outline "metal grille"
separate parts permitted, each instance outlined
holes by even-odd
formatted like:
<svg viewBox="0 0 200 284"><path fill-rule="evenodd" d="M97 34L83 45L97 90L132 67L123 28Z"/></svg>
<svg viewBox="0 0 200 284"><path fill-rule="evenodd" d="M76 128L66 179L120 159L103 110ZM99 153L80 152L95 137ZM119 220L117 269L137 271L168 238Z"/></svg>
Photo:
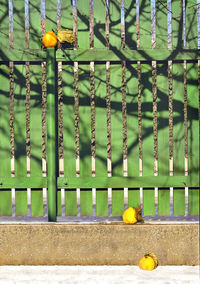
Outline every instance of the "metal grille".
<svg viewBox="0 0 200 284"><path fill-rule="evenodd" d="M40 40L46 31L69 28L73 31L75 39L73 45L66 48L59 45L55 57L55 85L58 115L54 118L57 123L57 183L56 196L58 220L121 220L122 212L129 206L142 205L144 220L197 220L199 212L199 100L200 62L199 58L200 36L200 2L191 5L185 1L129 1L76 1L47 1L43 0L29 1L1 1L1 81L2 105L0 112L2 119L0 130L1 143L0 150L1 163L0 172L0 219L46 220L49 213L48 201L47 142L49 138L47 131L47 116L48 112L47 99L47 70L48 58Z"/></svg>

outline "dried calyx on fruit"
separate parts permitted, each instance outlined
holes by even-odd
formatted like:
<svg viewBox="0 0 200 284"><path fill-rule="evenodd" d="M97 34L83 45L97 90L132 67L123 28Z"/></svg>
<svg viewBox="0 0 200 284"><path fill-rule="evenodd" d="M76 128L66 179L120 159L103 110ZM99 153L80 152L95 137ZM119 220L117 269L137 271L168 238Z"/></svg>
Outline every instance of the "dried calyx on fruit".
<svg viewBox="0 0 200 284"><path fill-rule="evenodd" d="M65 29L67 30L58 30L57 36L58 40L62 43L67 42L71 44L72 43L73 43L74 39L73 32L71 30Z"/></svg>

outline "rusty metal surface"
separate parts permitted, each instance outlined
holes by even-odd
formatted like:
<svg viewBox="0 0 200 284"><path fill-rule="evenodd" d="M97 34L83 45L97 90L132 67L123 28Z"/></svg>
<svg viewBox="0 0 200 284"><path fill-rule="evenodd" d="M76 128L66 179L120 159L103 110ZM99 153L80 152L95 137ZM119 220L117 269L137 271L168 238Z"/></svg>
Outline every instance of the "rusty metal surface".
<svg viewBox="0 0 200 284"><path fill-rule="evenodd" d="M159 261L159 265L199 265L199 224L155 224L133 225L126 225L119 222L110 224L48 224L43 223L39 224L0 224L0 265L137 265L140 258L147 252L154 252L157 256Z"/></svg>

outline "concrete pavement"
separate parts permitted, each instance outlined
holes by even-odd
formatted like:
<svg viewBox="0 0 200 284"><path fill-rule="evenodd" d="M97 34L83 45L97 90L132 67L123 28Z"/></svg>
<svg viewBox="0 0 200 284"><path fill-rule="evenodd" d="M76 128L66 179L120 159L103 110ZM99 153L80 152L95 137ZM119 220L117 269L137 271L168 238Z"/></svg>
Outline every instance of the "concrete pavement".
<svg viewBox="0 0 200 284"><path fill-rule="evenodd" d="M73 284L101 284L99 283L118 284L128 283L137 284L183 284L200 284L199 275L199 266L158 266L154 271L146 271L140 270L138 266L0 266L0 284L62 284L66 283Z"/></svg>

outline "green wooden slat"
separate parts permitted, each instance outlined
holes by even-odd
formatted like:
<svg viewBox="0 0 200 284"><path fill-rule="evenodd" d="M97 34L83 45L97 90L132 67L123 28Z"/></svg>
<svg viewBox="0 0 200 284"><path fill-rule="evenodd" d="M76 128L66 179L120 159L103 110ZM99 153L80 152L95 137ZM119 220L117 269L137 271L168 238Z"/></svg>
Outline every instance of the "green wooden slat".
<svg viewBox="0 0 200 284"><path fill-rule="evenodd" d="M91 161L91 118L90 95L90 69L89 65L79 65L79 119L80 153L80 176L92 176ZM89 1L78 1L78 48L89 48L90 44L89 43ZM90 216L92 212L92 189L85 191L81 191L80 198L81 216Z"/></svg>
<svg viewBox="0 0 200 284"><path fill-rule="evenodd" d="M107 176L107 121L106 98L106 65L104 64L102 65L95 65L95 102L95 146L96 154L95 158L96 176ZM102 48L106 46L105 39L105 1L94 1L94 48ZM96 189L96 216L108 216L108 189Z"/></svg>
<svg viewBox="0 0 200 284"><path fill-rule="evenodd" d="M157 64L156 68L157 76L157 111L158 149L158 172L159 176L165 175L169 175L169 123L168 100L168 96L169 92L168 85L168 65L166 61L165 63L161 64ZM167 5L167 1L164 5L160 1L156 1L156 49L161 48L165 48L167 51L168 41L168 20L167 18L168 14ZM166 215L170 215L170 191L160 188L158 191L158 216Z"/></svg>
<svg viewBox="0 0 200 284"><path fill-rule="evenodd" d="M11 191L9 188L8 190L4 190L0 191L0 216L11 216L12 214L12 204L11 195Z"/></svg>
<svg viewBox="0 0 200 284"><path fill-rule="evenodd" d="M140 205L140 193L139 189L135 189L129 188L128 193L128 206L131 207L136 207L139 203Z"/></svg>
<svg viewBox="0 0 200 284"><path fill-rule="evenodd" d="M177 48L183 48L183 17L182 8L179 0L176 0L172 1L172 18L173 16L172 23L172 45L174 49Z"/></svg>
<svg viewBox="0 0 200 284"><path fill-rule="evenodd" d="M168 189L163 190L162 188L158 190L158 215L161 216L170 216L170 190Z"/></svg>
<svg viewBox="0 0 200 284"><path fill-rule="evenodd" d="M197 5L191 5L192 3L189 1L185 1L186 3L186 47L188 48L192 48L197 49L198 47L198 43L197 26ZM193 3L195 4L195 2ZM197 1L196 2L197 4ZM194 7L191 7L192 6Z"/></svg>
<svg viewBox="0 0 200 284"><path fill-rule="evenodd" d="M11 172L10 161L10 133L9 128L10 130L9 101L9 67L5 65L0 65L1 81L1 94L0 117L0 157L1 163L0 172L0 176L3 177L9 177ZM0 193L0 216L8 216L12 215L12 207L11 194L11 190L1 190Z"/></svg>
<svg viewBox="0 0 200 284"><path fill-rule="evenodd" d="M42 176L42 86L41 88L42 80L42 70L41 65L30 65L30 81L31 79L30 86L30 142L31 172L31 176ZM43 216L43 196L42 189L36 191L31 189L31 212L32 216Z"/></svg>
<svg viewBox="0 0 200 284"><path fill-rule="evenodd" d="M189 189L189 215L199 215L199 202L200 190Z"/></svg>
<svg viewBox="0 0 200 284"><path fill-rule="evenodd" d="M74 70L73 66L63 65L62 68L62 77L63 107L63 132L64 154L64 172L65 176L69 176L76 177L76 168L75 139L75 125L74 102ZM65 203L66 215L70 215L75 216L77 215L76 192L69 189L65 191L65 195L66 201Z"/></svg>
<svg viewBox="0 0 200 284"><path fill-rule="evenodd" d="M139 10L139 14L140 32L140 47L141 49L148 48L146 49L151 49L152 43L151 44L152 39L151 30L151 4L150 0L145 0L147 1L141 0L139 0L140 5Z"/></svg>
<svg viewBox="0 0 200 284"><path fill-rule="evenodd" d="M64 171L65 175L75 176L76 172L75 165L75 131L74 99L74 69L72 66L62 65L62 84L63 106L63 126L64 160ZM72 2L61 0L61 29L69 29L73 30L73 11ZM77 216L77 205L76 190L65 190L65 214L68 216Z"/></svg>
<svg viewBox="0 0 200 284"><path fill-rule="evenodd" d="M183 63L178 64L173 62L172 70L173 84L173 146L173 157L174 175L184 175L185 166L184 164L185 160L184 141L184 83L184 68ZM172 42L173 48L183 48L183 13L181 13L181 6L179 1L172 1L172 9L173 15L176 19L172 20ZM174 190L173 199L174 211L174 215L185 215L185 189L180 189L178 190Z"/></svg>
<svg viewBox="0 0 200 284"><path fill-rule="evenodd" d="M77 198L76 189L71 189L67 190L66 188L65 193L65 214L68 216L76 216L77 214Z"/></svg>
<svg viewBox="0 0 200 284"><path fill-rule="evenodd" d="M123 214L124 210L124 191L123 189L119 189L113 188L112 191L112 216L119 216Z"/></svg>
<svg viewBox="0 0 200 284"><path fill-rule="evenodd" d="M199 123L198 118L199 120L198 113L199 95L198 84L199 84L198 80L200 80L198 77L198 64L187 63L187 84L188 106L187 110L188 112L188 161L189 175L192 180L199 180L199 169L200 161L199 154L200 156L199 149ZM194 214L199 215L199 190L195 190L190 188L189 191L189 214L192 215Z"/></svg>
<svg viewBox="0 0 200 284"><path fill-rule="evenodd" d="M145 188L144 190L143 188L143 212L144 216L150 216L148 215L152 216L155 215L155 202L154 193L154 189L150 190Z"/></svg>
<svg viewBox="0 0 200 284"><path fill-rule="evenodd" d="M42 82L41 81L42 73L41 66L30 65L30 86L31 90L30 113L30 131L31 163L31 175L35 175L42 176L42 134L41 132L42 122L41 115L42 117L41 103L42 105L41 86ZM39 25L41 21L40 5L41 5L40 0L33 1L29 2L29 48L33 48L35 49L41 47L41 24ZM42 188L35 190L31 190L31 216L43 216L43 199Z"/></svg>
<svg viewBox="0 0 200 284"><path fill-rule="evenodd" d="M25 75L26 77L25 65L14 67L14 131L15 153L15 176L26 176L26 115L25 108L26 90ZM20 0L18 1L13 1L13 43L14 41L13 47L22 50L26 47L25 40L25 0ZM16 190L15 196L16 206L16 216L25 216L27 213L27 190Z"/></svg>
<svg viewBox="0 0 200 284"><path fill-rule="evenodd" d="M184 175L185 169L185 163L184 134L184 86L183 82L184 76L184 68L183 63L174 63L173 66L173 72L172 70L173 76L173 155L174 171L174 175ZM180 190L174 190L174 215L184 215L185 211L185 189Z"/></svg>
<svg viewBox="0 0 200 284"><path fill-rule="evenodd" d="M86 176L91 177L92 173L91 162L91 118L90 95L90 80L89 65L79 65L79 130L80 152L80 176L82 177ZM80 201L81 207L81 216L87 216L91 215L92 211L92 190L85 191L81 191Z"/></svg>
<svg viewBox="0 0 200 284"><path fill-rule="evenodd" d="M121 47L121 7L120 0L110 0L110 14L109 31L110 31L109 35L110 43L110 47L114 47L119 48Z"/></svg>
<svg viewBox="0 0 200 284"><path fill-rule="evenodd" d="M48 32L52 30L53 29L56 33L57 29L57 1L51 0L47 0L49 1L45 1L45 10L46 26L46 32Z"/></svg>
<svg viewBox="0 0 200 284"><path fill-rule="evenodd" d="M122 75L122 69L121 65L111 65L110 70L111 97L111 146L112 168L112 176L123 176L123 138L122 133L123 129L122 118L122 93L121 89ZM124 189L112 189L112 216L118 216L122 214L124 210Z"/></svg>
<svg viewBox="0 0 200 284"><path fill-rule="evenodd" d="M33 188L32 190L31 188L31 216L43 216L43 206L42 191L41 189L37 189Z"/></svg>
<svg viewBox="0 0 200 284"><path fill-rule="evenodd" d="M156 48L166 48L167 50L168 44L168 23L167 16L168 12L167 7L167 2L163 3L160 1L156 1Z"/></svg>
<svg viewBox="0 0 200 284"><path fill-rule="evenodd" d="M149 176L154 175L154 149L153 126L153 106L152 83L152 68L150 64L141 64L141 82L142 104L142 152L143 176ZM150 190L143 190L143 204L144 210L143 208L144 215L154 215L155 208L154 199L154 190L148 191Z"/></svg>
<svg viewBox="0 0 200 284"><path fill-rule="evenodd" d="M0 45L2 51L3 49L6 54L6 49L7 49L9 45L9 8L8 1L6 0L1 0L0 3L0 21L1 29L0 38L1 40Z"/></svg>
<svg viewBox="0 0 200 284"><path fill-rule="evenodd" d="M31 176L42 176L42 70L41 65L30 65L30 141L31 167ZM41 25L38 24L41 23L40 0L34 1L29 1L29 48L33 48L35 49L41 47ZM31 216L43 216L43 197L42 188L37 190L31 190Z"/></svg>
<svg viewBox="0 0 200 284"><path fill-rule="evenodd" d="M157 107L158 129L158 172L159 176L169 175L169 118L168 101L168 97L169 89L167 77L168 77L168 66L167 61L166 63L157 65ZM159 189L158 194L158 215L170 215L170 194L169 190Z"/></svg>
<svg viewBox="0 0 200 284"><path fill-rule="evenodd" d="M16 189L15 194L16 210L16 216L26 216L27 212L27 192L26 190Z"/></svg>
<svg viewBox="0 0 200 284"><path fill-rule="evenodd" d="M61 204L61 190L57 190L57 216L61 216L62 211Z"/></svg>
<svg viewBox="0 0 200 284"><path fill-rule="evenodd" d="M184 72L184 68L183 63L174 63L173 66L173 147L174 171L174 175L183 175L185 170L185 166L184 164L185 160L184 155L184 87L183 82Z"/></svg>
<svg viewBox="0 0 200 284"><path fill-rule="evenodd" d="M138 91L137 68L137 64L126 64L126 84L127 88L126 88L127 118L127 138L128 160L128 176L139 176L139 155L138 132ZM126 48L136 49L137 45L137 34L136 11L136 2L132 1L128 2L126 0L124 4L125 6L125 40ZM140 204L140 193L139 189L133 189L129 188L128 193L128 206L137 206L137 204Z"/></svg>
<svg viewBox="0 0 200 284"><path fill-rule="evenodd" d="M168 76L168 64L166 61L165 63L157 65L157 108L158 130L158 168L159 174L160 176L165 175L169 175L169 108L168 110L169 104L169 99L168 95L169 91Z"/></svg>
<svg viewBox="0 0 200 284"><path fill-rule="evenodd" d="M78 2L77 6L78 8L77 12L78 18L78 47L81 48L88 48L90 47L89 34L89 1L76 1Z"/></svg>
<svg viewBox="0 0 200 284"><path fill-rule="evenodd" d="M15 154L15 177L26 177L27 173L26 154L26 111L25 107L26 97L26 85L25 78L26 74L25 65L19 65L14 67L14 132ZM16 190L16 216L25 216L27 213L27 190Z"/></svg>
<svg viewBox="0 0 200 284"><path fill-rule="evenodd" d="M138 89L137 68L137 64L127 64L126 78L127 82L127 92L126 96L127 100L126 99L127 105L127 139L128 159L128 176L139 176L139 151L138 128ZM128 194L128 206L135 206L140 203L140 193L139 189L129 189Z"/></svg>
<svg viewBox="0 0 200 284"><path fill-rule="evenodd" d="M94 47L97 48L103 48L106 46L105 37L105 1L101 1L95 0L94 2L93 0L94 18Z"/></svg>
<svg viewBox="0 0 200 284"><path fill-rule="evenodd" d="M174 208L174 215L184 215L185 213L185 190L183 189L177 189L173 191L174 196L173 200L174 204L173 202Z"/></svg>
<svg viewBox="0 0 200 284"><path fill-rule="evenodd" d="M95 161L96 171L96 176L107 176L107 122L106 99L106 65L95 65L95 135L96 157ZM97 216L108 216L108 193L107 189L100 189L102 190L97 190L96 195L96 212Z"/></svg>
<svg viewBox="0 0 200 284"><path fill-rule="evenodd" d="M13 1L13 34L14 48L16 48L22 50L25 48L25 8L25 1L23 0L19 0L17 1Z"/></svg>
<svg viewBox="0 0 200 284"><path fill-rule="evenodd" d="M0 116L0 122L1 120L0 133L1 138L0 141L0 161L1 159L0 176L3 177L9 177L11 173L10 174L11 169L10 162L10 106L9 108L10 100L10 96L9 85L10 87L9 79L9 75L10 71L8 66L6 65L0 65L1 81L1 95Z"/></svg>
<svg viewBox="0 0 200 284"><path fill-rule="evenodd" d="M41 47L41 13L40 8L41 4L41 0L36 0L32 1L29 1L29 48L36 49L40 49ZM46 1L46 3L50 2L51 1Z"/></svg>
<svg viewBox="0 0 200 284"><path fill-rule="evenodd" d="M132 49L136 49L137 44L136 43L137 39L136 34L136 2L134 1L124 1L125 3L125 41L126 47Z"/></svg>
<svg viewBox="0 0 200 284"><path fill-rule="evenodd" d="M69 29L73 30L73 10L72 1L68 1L63 0L59 1L61 2L61 29Z"/></svg>

